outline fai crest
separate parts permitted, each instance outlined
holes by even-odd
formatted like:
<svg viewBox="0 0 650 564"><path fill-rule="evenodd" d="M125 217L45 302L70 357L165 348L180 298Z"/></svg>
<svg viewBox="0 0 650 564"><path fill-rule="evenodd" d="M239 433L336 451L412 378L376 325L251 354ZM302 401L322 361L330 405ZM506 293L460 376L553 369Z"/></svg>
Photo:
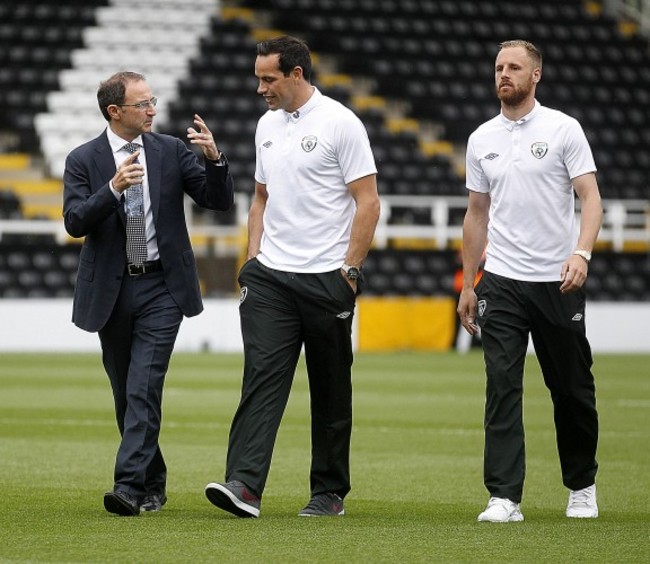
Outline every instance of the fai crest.
<svg viewBox="0 0 650 564"><path fill-rule="evenodd" d="M548 144L545 142L536 142L531 145L531 152L534 157L538 159L543 158L547 154L548 150Z"/></svg>
<svg viewBox="0 0 650 564"><path fill-rule="evenodd" d="M313 135L308 135L303 138L301 144L302 147L305 152L310 152L316 147L317 143L317 137Z"/></svg>
<svg viewBox="0 0 650 564"><path fill-rule="evenodd" d="M479 300L478 303L478 313L479 317L483 317L484 314L487 306L487 304L486 300Z"/></svg>

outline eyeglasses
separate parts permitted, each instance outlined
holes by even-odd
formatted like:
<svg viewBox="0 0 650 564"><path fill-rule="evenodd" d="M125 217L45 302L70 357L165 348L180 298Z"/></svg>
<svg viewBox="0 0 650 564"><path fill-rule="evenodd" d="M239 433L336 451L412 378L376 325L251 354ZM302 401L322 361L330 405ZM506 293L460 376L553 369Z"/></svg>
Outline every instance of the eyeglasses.
<svg viewBox="0 0 650 564"><path fill-rule="evenodd" d="M123 107L134 107L136 110L141 111L147 110L150 106L153 107L157 106L158 98L153 96L150 100L136 103L134 104L117 104L118 106Z"/></svg>

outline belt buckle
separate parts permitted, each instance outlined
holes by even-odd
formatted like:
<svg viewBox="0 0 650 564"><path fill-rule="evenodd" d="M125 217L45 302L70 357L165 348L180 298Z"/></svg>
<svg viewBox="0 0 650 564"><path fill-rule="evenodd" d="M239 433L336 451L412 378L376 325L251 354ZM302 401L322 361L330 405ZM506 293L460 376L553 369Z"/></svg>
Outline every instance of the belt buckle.
<svg viewBox="0 0 650 564"><path fill-rule="evenodd" d="M131 276L138 276L144 273L145 271L144 265L127 264L127 268L128 274Z"/></svg>

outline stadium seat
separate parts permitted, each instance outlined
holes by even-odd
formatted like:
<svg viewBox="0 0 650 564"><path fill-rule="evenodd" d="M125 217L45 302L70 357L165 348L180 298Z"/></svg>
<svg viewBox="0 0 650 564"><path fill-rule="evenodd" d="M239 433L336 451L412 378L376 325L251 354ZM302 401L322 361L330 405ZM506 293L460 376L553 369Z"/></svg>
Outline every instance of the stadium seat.
<svg viewBox="0 0 650 564"><path fill-rule="evenodd" d="M22 216L21 204L19 199L15 192L9 188L0 188L0 219L20 219Z"/></svg>

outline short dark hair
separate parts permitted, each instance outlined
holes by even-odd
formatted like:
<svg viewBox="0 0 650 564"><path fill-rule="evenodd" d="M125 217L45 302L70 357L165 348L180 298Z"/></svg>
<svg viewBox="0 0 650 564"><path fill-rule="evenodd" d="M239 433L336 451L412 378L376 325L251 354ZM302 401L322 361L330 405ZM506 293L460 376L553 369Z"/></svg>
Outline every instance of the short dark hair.
<svg viewBox="0 0 650 564"><path fill-rule="evenodd" d="M111 119L107 109L109 105L117 105L124 104L125 100L125 95L127 83L132 82L142 81L146 80L145 76L139 73L127 71L120 71L101 83L97 92L98 105L103 115L108 122Z"/></svg>
<svg viewBox="0 0 650 564"><path fill-rule="evenodd" d="M529 57L533 62L534 66L542 68L542 54L540 50L532 43L525 40L517 39L515 40L510 40L500 43L500 49L515 47L523 47L526 51Z"/></svg>
<svg viewBox="0 0 650 564"><path fill-rule="evenodd" d="M261 42L257 44L257 56L265 56L273 54L279 54L279 67L284 76L288 76L293 69L298 66L302 68L303 76L308 82L311 80L312 70L312 63L309 49L305 41L294 37L285 35Z"/></svg>

